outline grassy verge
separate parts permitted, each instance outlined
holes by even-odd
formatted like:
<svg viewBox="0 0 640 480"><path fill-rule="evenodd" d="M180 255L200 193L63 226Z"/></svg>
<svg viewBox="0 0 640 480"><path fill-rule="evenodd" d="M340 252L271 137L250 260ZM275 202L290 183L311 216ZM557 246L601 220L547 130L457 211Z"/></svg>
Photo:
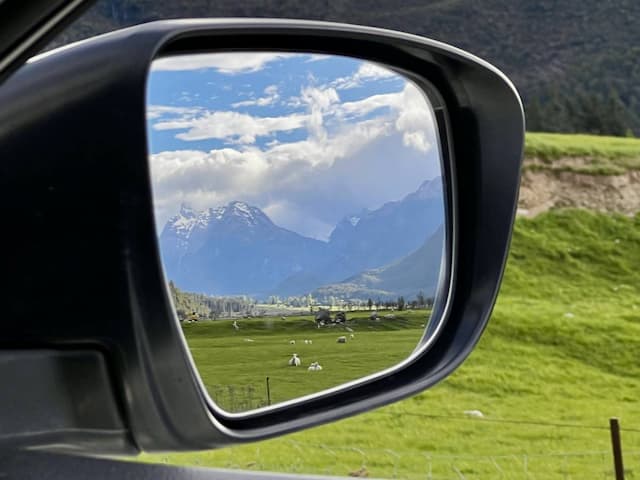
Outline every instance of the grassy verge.
<svg viewBox="0 0 640 480"><path fill-rule="evenodd" d="M493 318L477 349L459 370L437 387L405 401L357 417L274 440L215 451L173 455L145 455L144 460L183 464L343 475L365 466L371 476L407 478L542 478L547 479L612 478L607 419L613 415L621 418L628 476L640 473L640 417L638 407L640 388L640 219L571 210L549 212L532 219L518 219L504 283ZM462 412L474 409L482 411L485 418L468 417Z"/></svg>
<svg viewBox="0 0 640 480"><path fill-rule="evenodd" d="M574 134L526 133L525 157L529 160L525 164L525 169L536 170L558 170L599 175L612 175L621 174L627 171L640 169L640 140L633 138L612 137Z"/></svg>

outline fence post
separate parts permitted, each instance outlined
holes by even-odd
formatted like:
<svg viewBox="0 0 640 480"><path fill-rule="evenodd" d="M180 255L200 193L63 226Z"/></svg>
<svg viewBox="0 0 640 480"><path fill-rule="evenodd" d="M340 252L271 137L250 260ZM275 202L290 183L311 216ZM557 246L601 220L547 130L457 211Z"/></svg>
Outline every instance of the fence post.
<svg viewBox="0 0 640 480"><path fill-rule="evenodd" d="M266 386L267 400L267 404L270 405L271 405L270 387L269 378L270 377L266 377Z"/></svg>
<svg viewBox="0 0 640 480"><path fill-rule="evenodd" d="M612 445L614 465L615 475L616 480L624 480L624 472L622 452L619 421L619 419L614 417L609 419Z"/></svg>

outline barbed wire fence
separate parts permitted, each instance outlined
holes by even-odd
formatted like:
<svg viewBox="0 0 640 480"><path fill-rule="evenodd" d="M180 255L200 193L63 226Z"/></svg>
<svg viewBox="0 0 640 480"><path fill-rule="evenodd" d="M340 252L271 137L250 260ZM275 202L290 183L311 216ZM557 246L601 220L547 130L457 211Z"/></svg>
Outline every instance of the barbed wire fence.
<svg viewBox="0 0 640 480"><path fill-rule="evenodd" d="M553 453L486 455L464 454L438 454L402 449L404 450L350 447L285 440L285 445L296 453L296 461L289 460L278 465L270 454L268 458L261 457L260 447L256 449L255 459L248 463L236 463L231 452L225 468L268 470L274 470L290 473L309 473L327 475L376 478L446 480L511 479L615 479L610 450L561 452ZM633 479L637 471L632 467L640 465L640 450L625 452L626 478ZM313 455L318 463L323 463L322 471L309 471L301 459Z"/></svg>
<svg viewBox="0 0 640 480"><path fill-rule="evenodd" d="M611 449L601 450L540 453L478 454L440 454L428 451L387 448L374 448L339 444L313 443L286 438L281 440L286 450L281 459L274 459L272 452L263 456L258 445L253 459L247 463L245 455L236 460L233 449L228 450L229 456L223 467L230 468L280 471L290 473L310 473L340 476L439 480L504 479L560 479L564 480L585 478L604 479L616 478L613 465ZM413 417L451 421L481 422L485 425L511 424L549 428L597 430L608 436L609 426L543 421L532 419L479 418L441 414L414 413L398 411L385 412L380 410L375 415L397 417ZM621 432L626 436L630 447L624 451L625 474L627 479L640 478L640 450L633 449L640 445L640 428L620 428ZM313 458L313 467L307 462ZM389 438L393 439L393 433L389 431Z"/></svg>

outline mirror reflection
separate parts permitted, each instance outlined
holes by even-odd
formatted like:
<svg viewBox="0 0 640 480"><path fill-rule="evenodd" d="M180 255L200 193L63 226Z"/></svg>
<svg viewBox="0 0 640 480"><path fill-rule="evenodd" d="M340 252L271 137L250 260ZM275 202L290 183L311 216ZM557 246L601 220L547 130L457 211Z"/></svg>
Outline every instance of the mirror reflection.
<svg viewBox="0 0 640 480"><path fill-rule="evenodd" d="M147 120L156 223L163 265L177 314L197 367L210 396L223 409L234 412L247 411L324 390L389 368L408 357L421 339L430 317L443 257L444 205L440 156L432 108L423 92L405 77L385 67L359 59L328 55L269 52L239 52L174 56L153 62L148 82Z"/></svg>

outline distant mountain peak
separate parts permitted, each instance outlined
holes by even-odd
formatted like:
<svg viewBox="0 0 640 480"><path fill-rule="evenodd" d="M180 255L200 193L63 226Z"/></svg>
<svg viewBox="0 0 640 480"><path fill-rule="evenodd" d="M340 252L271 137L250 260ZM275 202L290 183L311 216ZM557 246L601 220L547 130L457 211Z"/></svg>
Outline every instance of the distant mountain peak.
<svg viewBox="0 0 640 480"><path fill-rule="evenodd" d="M422 183L416 192L414 192L415 195L422 199L441 198L443 191L442 181L442 177L438 176L432 179L426 180Z"/></svg>
<svg viewBox="0 0 640 480"><path fill-rule="evenodd" d="M260 208L250 205L245 202L234 200L225 205L201 210L197 210L185 203L181 205L179 213L170 218L165 227L173 231L180 237L188 239L195 229L203 230L206 229L213 223L235 224L253 227L261 225L266 226L274 225L269 218Z"/></svg>
<svg viewBox="0 0 640 480"><path fill-rule="evenodd" d="M272 224L272 222L269 218L260 208L250 205L245 202L236 200L228 203L225 207L221 207L222 211L220 219L239 221L247 225L252 226L263 224Z"/></svg>

